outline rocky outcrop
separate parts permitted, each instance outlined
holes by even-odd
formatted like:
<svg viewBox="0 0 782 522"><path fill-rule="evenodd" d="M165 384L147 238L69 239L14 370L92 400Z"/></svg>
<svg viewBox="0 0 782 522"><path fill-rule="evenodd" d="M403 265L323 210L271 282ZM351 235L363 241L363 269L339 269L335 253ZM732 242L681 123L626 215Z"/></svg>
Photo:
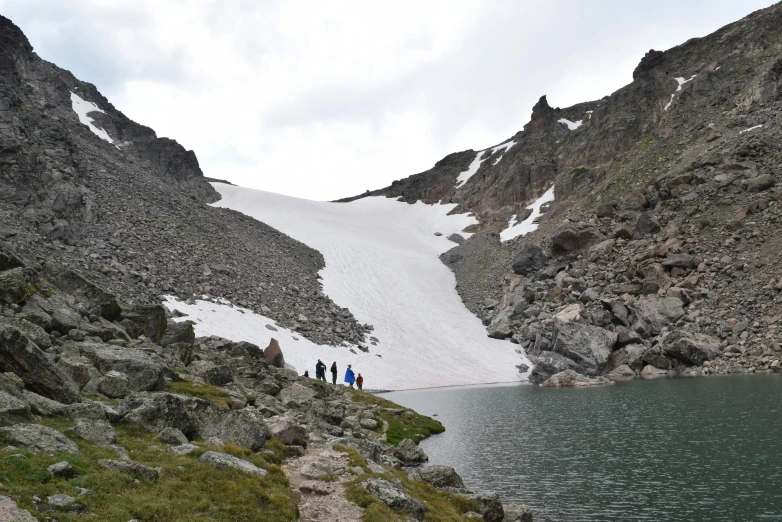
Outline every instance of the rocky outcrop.
<svg viewBox="0 0 782 522"><path fill-rule="evenodd" d="M0 428L0 438L7 444L11 444L35 452L42 452L51 453L56 452L79 453L78 447L64 435L58 431L38 424L16 424L16 425Z"/></svg>
<svg viewBox="0 0 782 522"><path fill-rule="evenodd" d="M269 473L265 470L258 467L251 463L225 453L212 451L208 451L199 456L199 461L215 469L222 470L233 469L262 477Z"/></svg>
<svg viewBox="0 0 782 522"><path fill-rule="evenodd" d="M596 377L589 377L578 373L573 370L567 370L556 374L540 384L541 387L575 387L592 386L613 384L613 381L605 377L600 376Z"/></svg>
<svg viewBox="0 0 782 522"><path fill-rule="evenodd" d="M423 504L411 497L398 486L392 483L382 479L369 479L358 484L368 492L379 499L382 503L395 510L399 510L404 512L416 520L423 520L426 513L426 508Z"/></svg>

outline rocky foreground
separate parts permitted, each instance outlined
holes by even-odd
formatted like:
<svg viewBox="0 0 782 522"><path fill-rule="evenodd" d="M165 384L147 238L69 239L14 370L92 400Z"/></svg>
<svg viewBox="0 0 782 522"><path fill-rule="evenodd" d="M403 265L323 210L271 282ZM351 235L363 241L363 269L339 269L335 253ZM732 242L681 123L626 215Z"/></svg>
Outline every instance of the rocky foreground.
<svg viewBox="0 0 782 522"><path fill-rule="evenodd" d="M438 422L369 394L304 378L285 366L284 354L275 340L267 348L213 337L196 339L190 322L173 322L162 305L126 305L76 272L23 259L6 245L0 247L0 521L49 520L364 520L443 520L530 521L532 515L526 507L504 508L497 495L470 492L452 467L424 466L428 459L417 442L444 429Z"/></svg>

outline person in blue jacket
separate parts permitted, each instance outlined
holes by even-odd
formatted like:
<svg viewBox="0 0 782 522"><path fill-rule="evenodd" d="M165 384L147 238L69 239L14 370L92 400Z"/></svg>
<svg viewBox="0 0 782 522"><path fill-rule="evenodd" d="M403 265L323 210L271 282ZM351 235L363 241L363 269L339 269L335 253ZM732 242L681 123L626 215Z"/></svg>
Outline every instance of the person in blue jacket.
<svg viewBox="0 0 782 522"><path fill-rule="evenodd" d="M352 388L355 381L355 375L352 369L351 365L348 365L345 376L345 382L349 384L350 388L351 386Z"/></svg>

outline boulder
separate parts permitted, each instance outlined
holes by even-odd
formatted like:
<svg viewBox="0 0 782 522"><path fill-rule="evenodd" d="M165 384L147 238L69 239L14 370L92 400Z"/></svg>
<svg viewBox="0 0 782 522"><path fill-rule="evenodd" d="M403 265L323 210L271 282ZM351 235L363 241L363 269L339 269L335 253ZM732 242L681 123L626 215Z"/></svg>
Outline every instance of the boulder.
<svg viewBox="0 0 782 522"><path fill-rule="evenodd" d="M306 428L290 416L285 415L281 416L276 416L266 419L266 423L269 429L270 436L288 445L299 445L306 446L307 434Z"/></svg>
<svg viewBox="0 0 782 522"><path fill-rule="evenodd" d="M504 522L533 522L533 513L530 507L524 504L512 502L504 505Z"/></svg>
<svg viewBox="0 0 782 522"><path fill-rule="evenodd" d="M136 338L142 334L157 344L161 344L161 340L163 333L167 328L167 321L165 308L161 305L136 305L123 310L122 314L123 318L121 323L131 337Z"/></svg>
<svg viewBox="0 0 782 522"><path fill-rule="evenodd" d="M145 351L117 346L91 342L79 344L81 353L105 376L112 371L124 374L127 378L127 387L133 391L153 391L162 389L164 385L165 367Z"/></svg>
<svg viewBox="0 0 782 522"><path fill-rule="evenodd" d="M188 443L187 437L179 430L175 428L167 427L162 430L157 436L158 440L163 444L174 445L174 446Z"/></svg>
<svg viewBox="0 0 782 522"><path fill-rule="evenodd" d="M568 369L580 370L580 366L574 361L557 353L549 351L542 351L539 355L537 360L529 376L530 383L540 383L546 380L553 375Z"/></svg>
<svg viewBox="0 0 782 522"><path fill-rule="evenodd" d="M747 183L747 190L753 192L758 192L772 188L775 184L775 181L772 175L767 174L763 174L751 179Z"/></svg>
<svg viewBox="0 0 782 522"><path fill-rule="evenodd" d="M359 439L352 437L343 437L331 441L331 446L340 445L354 449L370 461L378 461L384 449L382 445L376 442L364 439Z"/></svg>
<svg viewBox="0 0 782 522"><path fill-rule="evenodd" d="M39 395L24 389L22 398L30 407L31 411L35 414L49 417L54 416L61 416L65 414L66 409L66 405Z"/></svg>
<svg viewBox="0 0 782 522"><path fill-rule="evenodd" d="M192 363L187 369L192 374L202 378L207 383L217 386L221 386L231 382L233 378L230 366L216 364L212 361L200 360Z"/></svg>
<svg viewBox="0 0 782 522"><path fill-rule="evenodd" d="M527 244L522 249L513 259L511 267L515 274L526 276L539 270L542 266L544 260L543 251L538 245L532 244Z"/></svg>
<svg viewBox="0 0 782 522"><path fill-rule="evenodd" d="M411 497L400 487L392 483L382 479L367 479L358 485L363 488L393 510L400 510L405 512L416 520L423 520L426 512L426 508L423 504Z"/></svg>
<svg viewBox="0 0 782 522"><path fill-rule="evenodd" d="M62 461L57 463L50 465L47 469L53 476L65 478L72 478L76 475L71 465L66 461Z"/></svg>
<svg viewBox="0 0 782 522"><path fill-rule="evenodd" d="M498 314L491 322L487 329L488 336L495 339L506 339L512 336L514 332L511 326L511 321L510 317L513 312L513 308L507 308Z"/></svg>
<svg viewBox="0 0 782 522"><path fill-rule="evenodd" d="M12 426L0 428L0 439L5 443L24 448L34 452L42 452L49 453L58 452L79 453L78 447L64 435L57 430L36 424L17 424Z"/></svg>
<svg viewBox="0 0 782 522"><path fill-rule="evenodd" d="M38 279L37 274L33 269L24 267L18 267L12 269L0 272L0 303L8 305L23 303L38 291L37 283Z"/></svg>
<svg viewBox="0 0 782 522"><path fill-rule="evenodd" d="M681 268L692 268L695 264L695 260L693 256L689 254L670 254L662 261L662 266L668 268L678 267Z"/></svg>
<svg viewBox="0 0 782 522"><path fill-rule="evenodd" d="M552 341L552 351L572 360L582 368L587 375L596 375L608 361L617 338L617 334L593 325L581 323L556 324L554 337Z"/></svg>
<svg viewBox="0 0 782 522"><path fill-rule="evenodd" d="M97 388L99 392L110 398L125 398L131 391L127 374L112 370L101 377L98 381Z"/></svg>
<svg viewBox="0 0 782 522"><path fill-rule="evenodd" d="M685 313L680 299L673 297L644 296L637 299L632 303L631 307L636 316L636 320L633 325L633 330L649 335L658 335L664 327L670 326L683 317Z"/></svg>
<svg viewBox="0 0 782 522"><path fill-rule="evenodd" d="M29 405L22 400L4 391L0 391L0 427L13 425L23 423L32 423L34 422Z"/></svg>
<svg viewBox="0 0 782 522"><path fill-rule="evenodd" d="M181 322L171 322L167 324L159 343L162 346L167 346L171 344L182 343L193 345L195 341L195 335L193 327L194 323L191 321L185 321Z"/></svg>
<svg viewBox="0 0 782 522"><path fill-rule="evenodd" d="M298 383L294 383L280 390L279 398L284 406L295 408L300 407L305 404L309 404L315 396L315 392L311 389Z"/></svg>
<svg viewBox="0 0 782 522"><path fill-rule="evenodd" d="M477 502L480 508L480 512L485 522L503 522L505 518L504 510L500 499L498 493L478 493L465 496Z"/></svg>
<svg viewBox="0 0 782 522"><path fill-rule="evenodd" d="M47 263L42 274L45 279L54 283L57 289L74 297L85 306L88 313L101 317L109 321L118 320L122 312L114 296L99 287L77 272L51 263Z"/></svg>
<svg viewBox="0 0 782 522"><path fill-rule="evenodd" d="M102 405L96 402L84 402L69 406L66 410L66 414L74 423L73 431L78 436L83 439L98 445L106 446L114 444L117 440L117 436L115 431L107 419L105 411Z"/></svg>
<svg viewBox="0 0 782 522"><path fill-rule="evenodd" d="M634 224L633 233L633 237L640 238L649 234L657 233L660 229L660 224L656 217L653 216L647 212L642 212Z"/></svg>
<svg viewBox="0 0 782 522"><path fill-rule="evenodd" d="M457 473L454 468L446 466L428 466L418 469L421 479L433 486L439 488L449 487L458 488L464 488L464 484L461 477Z"/></svg>
<svg viewBox="0 0 782 522"><path fill-rule="evenodd" d="M119 472L140 480L157 481L159 477L158 471L154 468L141 464L125 460L120 460L102 459L97 462L100 466L106 469Z"/></svg>
<svg viewBox="0 0 782 522"><path fill-rule="evenodd" d="M658 368L650 364L647 365L641 370L640 375L643 378L653 378L666 377L668 373L668 370Z"/></svg>
<svg viewBox="0 0 782 522"><path fill-rule="evenodd" d="M661 348L663 354L671 358L679 360L690 365L701 365L706 361L714 360L720 353L720 341L716 338L704 334L688 332L683 330L677 330L664 337Z"/></svg>
<svg viewBox="0 0 782 522"><path fill-rule="evenodd" d="M5 496L0 496L0 521L7 522L37 522L37 519L31 515L28 511L18 508L16 502L9 497Z"/></svg>
<svg viewBox="0 0 782 522"><path fill-rule="evenodd" d="M75 498L68 495L62 494L55 494L47 497L47 504L54 507L59 508L63 508L71 505L76 502Z"/></svg>
<svg viewBox="0 0 782 522"><path fill-rule="evenodd" d="M173 362L174 366L188 367L194 360L195 356L193 346L187 343L172 343L163 348L162 351L163 355Z"/></svg>
<svg viewBox="0 0 782 522"><path fill-rule="evenodd" d="M225 453L211 451L207 451L199 457L198 461L218 470L225 470L232 469L241 471L245 473L256 475L262 477L267 475L267 471L249 462L230 455Z"/></svg>
<svg viewBox="0 0 782 522"><path fill-rule="evenodd" d="M574 253L586 249L595 244L605 240L607 238L594 227L577 228L573 223L564 223L553 230L551 235L552 249L555 254L570 253Z"/></svg>
<svg viewBox="0 0 782 522"><path fill-rule="evenodd" d="M606 376L609 380L614 381L630 380L636 377L635 371L627 364L622 364L611 371Z"/></svg>
<svg viewBox="0 0 782 522"><path fill-rule="evenodd" d="M421 447L410 439L403 439L394 450L394 455L406 464L419 464L428 461L428 457Z"/></svg>
<svg viewBox="0 0 782 522"><path fill-rule="evenodd" d="M315 455L307 455L298 460L300 467L299 471L304 477L314 478L333 477L334 471L331 462L328 458L322 457Z"/></svg>
<svg viewBox="0 0 782 522"><path fill-rule="evenodd" d="M21 377L28 389L45 397L67 404L73 403L79 399L79 389L75 382L56 366L52 364L42 351L16 328L6 326L0 328L0 372L12 372Z"/></svg>
<svg viewBox="0 0 782 522"><path fill-rule="evenodd" d="M232 443L257 451L263 447L269 435L269 430L260 414L251 409L244 409L240 410L231 410L221 419L219 423L207 424L200 429L205 437L218 437L226 443Z"/></svg>
<svg viewBox="0 0 782 522"><path fill-rule="evenodd" d="M264 359L268 364L277 368L285 368L285 363L283 354L277 339L272 338L269 344L263 353Z"/></svg>
<svg viewBox="0 0 782 522"><path fill-rule="evenodd" d="M540 384L541 387L576 387L612 384L614 383L605 377L588 377L578 373L573 370L566 370L556 374Z"/></svg>

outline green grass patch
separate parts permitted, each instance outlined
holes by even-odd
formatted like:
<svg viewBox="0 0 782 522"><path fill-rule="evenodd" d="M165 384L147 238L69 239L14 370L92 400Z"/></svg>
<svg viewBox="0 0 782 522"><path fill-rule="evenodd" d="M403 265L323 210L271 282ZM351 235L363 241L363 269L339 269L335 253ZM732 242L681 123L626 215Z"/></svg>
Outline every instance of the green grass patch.
<svg viewBox="0 0 782 522"><path fill-rule="evenodd" d="M221 450L241 457L267 470L269 474L262 478L231 470L218 471L200 463L197 458L204 450L181 456L169 452L156 440L155 435L133 425L115 426L120 445L126 448L133 461L162 469L157 482L141 481L137 483L129 476L100 467L98 459L118 459L114 451L73 437L80 450L79 454L58 453L53 455L19 451L25 458L11 457L10 453L0 452L0 493L11 497L40 520L51 518L66 522L84 519L125 522L132 519L144 521L209 521L214 520L260 522L285 522L298 519L298 508L287 480L280 468L268 461L268 453L253 454L249 450L229 445ZM77 498L77 510L59 510L55 512L39 513L32 500L34 494L43 499L58 492ZM57 478L48 474L47 466L63 460L68 461L77 473L74 479ZM44 424L63 431L69 424L65 419L45 419ZM78 487L91 489L95 494L78 496Z"/></svg>
<svg viewBox="0 0 782 522"><path fill-rule="evenodd" d="M230 408L232 404L229 393L222 389L212 385L197 383L186 381L180 381L176 382L172 382L167 385L169 392L203 399L211 402L219 406Z"/></svg>
<svg viewBox="0 0 782 522"><path fill-rule="evenodd" d="M331 447L336 451L346 454L348 458L350 467L361 467L366 473L370 472L368 465L367 459L363 456L356 450L352 448L337 444L336 444Z"/></svg>
<svg viewBox="0 0 782 522"><path fill-rule="evenodd" d="M360 391L352 390L352 401L378 406L387 410L379 409L376 413L376 420L388 422L388 428L386 432L387 442L395 446L407 437L417 443L431 435L444 432L445 428L439 421L402 407L397 404L372 394ZM396 413L388 410L402 410L401 413Z"/></svg>

